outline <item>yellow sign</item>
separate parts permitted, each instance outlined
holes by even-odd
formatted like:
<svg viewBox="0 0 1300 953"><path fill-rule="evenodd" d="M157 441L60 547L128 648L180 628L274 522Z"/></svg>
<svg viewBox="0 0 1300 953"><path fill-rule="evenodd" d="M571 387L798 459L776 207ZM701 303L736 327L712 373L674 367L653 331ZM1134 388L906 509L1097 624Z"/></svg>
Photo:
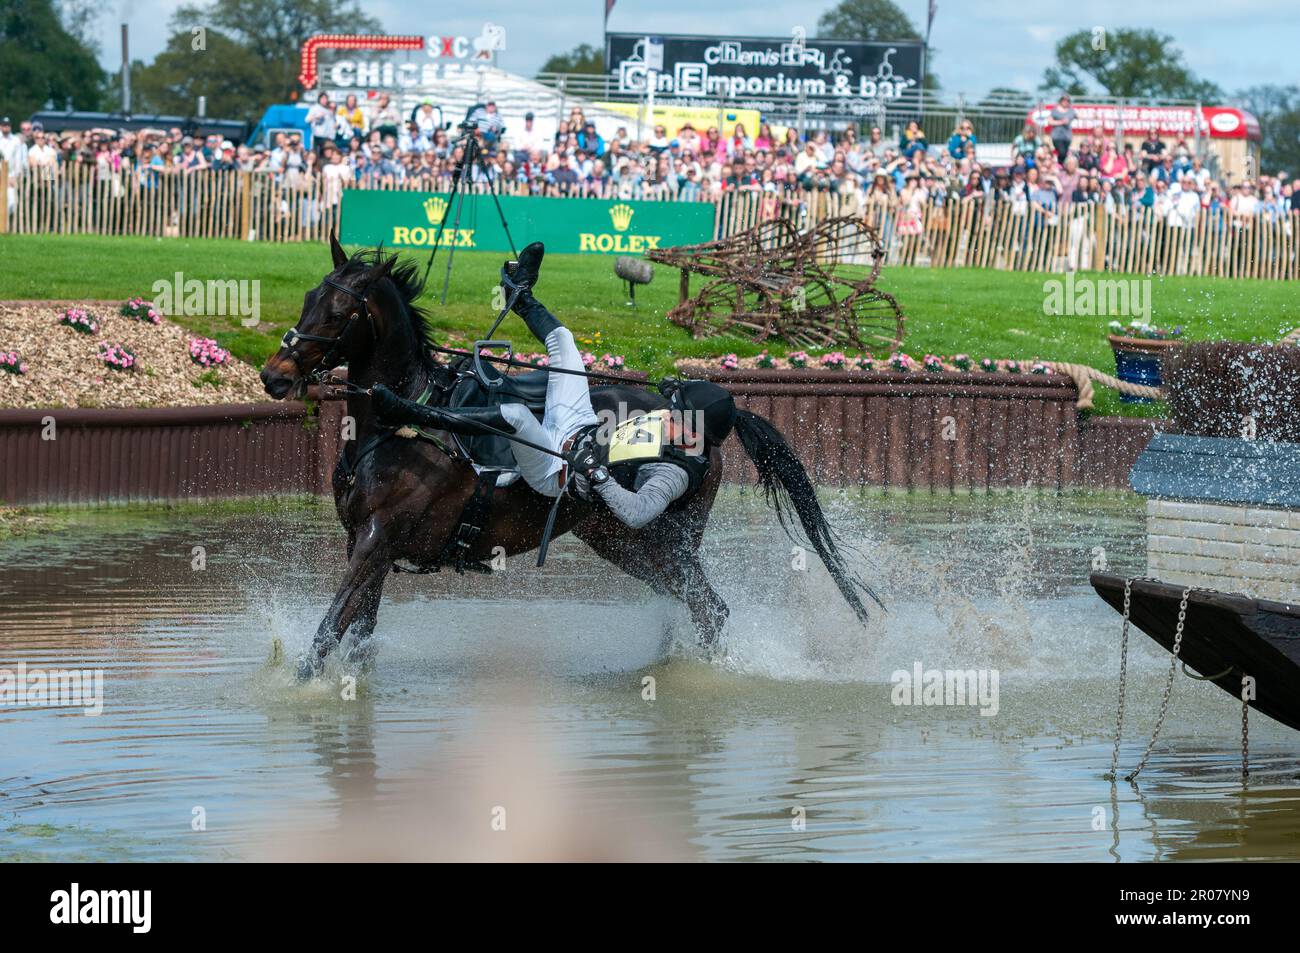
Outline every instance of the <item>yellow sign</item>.
<svg viewBox="0 0 1300 953"><path fill-rule="evenodd" d="M758 133L761 120L760 111L748 109L727 109L723 110L665 105L656 105L644 121L648 126L663 125L669 138L676 137L684 124L690 123L695 130L702 135L711 127L718 127L721 136L725 138L731 135L737 122L743 125L747 136L752 140ZM643 108L633 103L597 102L592 106L626 116L634 122Z"/></svg>
<svg viewBox="0 0 1300 953"><path fill-rule="evenodd" d="M432 225L439 225L444 217L448 206L448 202L439 196L432 196L422 203L428 222Z"/></svg>
<svg viewBox="0 0 1300 953"><path fill-rule="evenodd" d="M393 226L390 245L432 247L438 239L438 231L436 227L427 228L420 226L413 227ZM456 229L448 228L443 231L439 247L475 248L474 229Z"/></svg>
<svg viewBox="0 0 1300 953"><path fill-rule="evenodd" d="M629 228L634 212L633 208L623 203L610 207L609 212L615 230L619 232L624 232Z"/></svg>
<svg viewBox="0 0 1300 953"><path fill-rule="evenodd" d="M602 233L579 233L579 251L584 252L618 253L627 254L642 254L649 250L658 248L662 237L657 235L629 235Z"/></svg>
<svg viewBox="0 0 1300 953"><path fill-rule="evenodd" d="M611 465L624 462L659 458L663 444L666 421L671 411L666 408L628 419L616 428L610 438L608 461Z"/></svg>

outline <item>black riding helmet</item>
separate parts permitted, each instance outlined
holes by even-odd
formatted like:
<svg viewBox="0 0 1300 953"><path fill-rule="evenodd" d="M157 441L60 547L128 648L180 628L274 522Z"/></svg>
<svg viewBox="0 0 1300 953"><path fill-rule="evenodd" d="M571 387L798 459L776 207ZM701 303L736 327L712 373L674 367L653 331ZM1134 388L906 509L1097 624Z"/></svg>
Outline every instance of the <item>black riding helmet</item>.
<svg viewBox="0 0 1300 953"><path fill-rule="evenodd" d="M659 386L660 392L669 399L671 408L685 415L692 412L699 414L703 421L703 433L706 443L716 447L723 443L733 428L736 412L733 396L726 390L713 382L694 380L683 381L671 378L663 380Z"/></svg>

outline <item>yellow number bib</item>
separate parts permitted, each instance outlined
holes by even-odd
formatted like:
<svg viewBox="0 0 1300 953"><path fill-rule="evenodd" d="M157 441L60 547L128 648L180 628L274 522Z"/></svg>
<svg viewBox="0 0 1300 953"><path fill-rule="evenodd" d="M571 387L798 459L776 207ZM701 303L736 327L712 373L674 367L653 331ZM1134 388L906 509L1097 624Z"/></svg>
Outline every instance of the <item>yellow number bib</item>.
<svg viewBox="0 0 1300 953"><path fill-rule="evenodd" d="M611 465L624 462L659 458L664 442L664 431L670 410L662 409L628 419L615 429L610 439L608 461Z"/></svg>

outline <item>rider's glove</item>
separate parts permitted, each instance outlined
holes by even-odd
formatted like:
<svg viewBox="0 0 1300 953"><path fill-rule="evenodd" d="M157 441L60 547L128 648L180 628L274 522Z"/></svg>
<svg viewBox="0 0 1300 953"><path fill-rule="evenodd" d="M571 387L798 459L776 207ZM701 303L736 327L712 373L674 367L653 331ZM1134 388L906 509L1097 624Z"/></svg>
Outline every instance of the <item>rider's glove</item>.
<svg viewBox="0 0 1300 953"><path fill-rule="evenodd" d="M573 471L589 477L592 472L601 467L601 462L594 448L590 444L571 450L568 456L568 464Z"/></svg>
<svg viewBox="0 0 1300 953"><path fill-rule="evenodd" d="M372 406L377 416L383 419L396 416L405 402L386 386L382 383L373 385L370 391Z"/></svg>

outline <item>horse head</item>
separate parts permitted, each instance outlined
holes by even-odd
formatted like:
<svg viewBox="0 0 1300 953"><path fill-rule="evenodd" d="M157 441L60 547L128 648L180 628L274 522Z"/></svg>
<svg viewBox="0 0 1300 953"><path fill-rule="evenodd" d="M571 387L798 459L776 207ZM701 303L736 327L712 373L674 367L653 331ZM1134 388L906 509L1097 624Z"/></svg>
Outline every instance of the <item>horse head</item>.
<svg viewBox="0 0 1300 953"><path fill-rule="evenodd" d="M379 251L348 256L331 230L330 240L333 268L318 285L306 293L299 321L282 338L280 348L266 363L260 374L265 390L272 398L301 397L310 383L321 378L342 363L353 364L377 343L384 331L387 291L383 284L393 271L397 256L385 256Z"/></svg>

